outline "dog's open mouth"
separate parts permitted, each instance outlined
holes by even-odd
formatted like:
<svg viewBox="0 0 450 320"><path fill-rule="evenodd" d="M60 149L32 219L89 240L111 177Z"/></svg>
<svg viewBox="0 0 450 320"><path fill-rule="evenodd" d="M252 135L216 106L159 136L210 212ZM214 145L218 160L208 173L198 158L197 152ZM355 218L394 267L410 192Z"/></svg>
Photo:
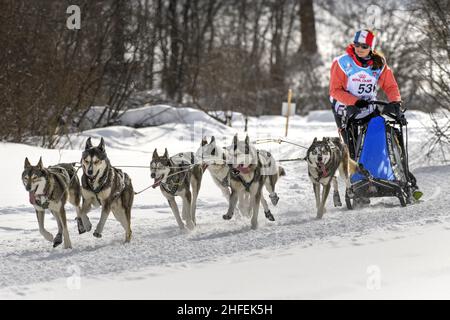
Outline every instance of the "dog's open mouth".
<svg viewBox="0 0 450 320"><path fill-rule="evenodd" d="M325 165L323 161L319 161L318 163L317 161L317 166L322 173L322 176L326 177L327 175L328 177L328 173Z"/></svg>
<svg viewBox="0 0 450 320"><path fill-rule="evenodd" d="M162 176L154 179L153 189L154 188L159 187L163 179L164 175Z"/></svg>
<svg viewBox="0 0 450 320"><path fill-rule="evenodd" d="M250 171L250 167L248 166L243 165L245 164L239 164L236 169L241 173L246 174L248 174Z"/></svg>
<svg viewBox="0 0 450 320"><path fill-rule="evenodd" d="M29 192L29 200L30 204L35 205L36 203L36 198L35 194L37 190L37 186L35 189L35 190Z"/></svg>

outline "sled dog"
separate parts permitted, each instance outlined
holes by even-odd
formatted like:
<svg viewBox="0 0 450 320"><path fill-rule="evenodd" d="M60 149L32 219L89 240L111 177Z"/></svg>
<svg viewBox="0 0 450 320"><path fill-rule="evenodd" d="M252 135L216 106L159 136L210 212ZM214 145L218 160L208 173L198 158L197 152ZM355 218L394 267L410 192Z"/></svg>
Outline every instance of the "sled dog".
<svg viewBox="0 0 450 320"><path fill-rule="evenodd" d="M231 145L226 149L229 156L230 176L230 187L231 191L228 212L222 217L227 220L232 218L239 196L246 194L248 195L248 215L251 216L251 228L256 230L258 223L259 206L262 198L262 189L264 184L271 194L271 199L273 204L278 203L278 197L275 193L274 187L279 175L284 175L284 170L276 166L275 161L267 162L267 159L271 154L259 151L251 144L247 135L244 141L239 141L237 135L235 135ZM268 220L273 220L273 216L268 216ZM272 180L269 176L275 176Z"/></svg>
<svg viewBox="0 0 450 320"><path fill-rule="evenodd" d="M134 192L131 179L125 172L112 166L107 156L105 149L105 144L102 137L99 145L95 147L92 145L91 138L88 138L82 155L81 162L83 170L82 180L81 181L83 202L81 210L82 214L81 216L84 227L89 231L91 227L86 215L92 206L101 206L101 216L93 235L98 238L102 237L103 229L110 212L112 211L114 216L120 223L125 231L125 242L130 242L132 233L131 226L131 212L134 196Z"/></svg>
<svg viewBox="0 0 450 320"><path fill-rule="evenodd" d="M203 170L201 165L195 163L195 156L193 152L179 153L169 158L167 148L162 156L158 155L157 149L155 149L152 158L150 166L151 170L151 177L154 181L153 187L155 188L159 186L162 193L167 200L175 217L177 224L181 230L186 229L182 219L184 220L188 229L193 230L196 224L196 206L198 195L201 185ZM181 218L177 204L174 197L179 195L182 199L182 213Z"/></svg>
<svg viewBox="0 0 450 320"><path fill-rule="evenodd" d="M218 147L214 136L212 136L209 144L205 136L202 140L200 148L197 151L196 155L203 165L204 170L208 169L215 183L219 188L229 204L231 194L230 173L229 161L231 164L231 159L226 148L222 148ZM278 203L279 198L275 192L275 186L279 177L285 175L284 168L276 166L276 162L272 155L268 152L263 150L256 150L259 156L263 167L266 171L261 173L265 176L265 185L270 194L269 196L273 205ZM238 200L237 204L240 211L248 216L250 215L248 203L249 201L249 194L245 192L238 194ZM261 202L263 206L266 218L273 222L275 219L270 210L263 194L261 194Z"/></svg>
<svg viewBox="0 0 450 320"><path fill-rule="evenodd" d="M26 190L29 194L29 201L35 209L37 217L40 232L46 240L53 242L53 247L56 247L64 241L64 249L71 248L71 243L67 226L67 220L65 206L67 199L76 209L78 219L81 215L80 208L80 198L81 196L80 183L73 164L63 163L45 168L41 158L36 166L32 166L26 157L22 177L22 181ZM58 229L57 235L53 238L53 235L45 229L44 224L45 209L49 209L57 221Z"/></svg>
<svg viewBox="0 0 450 320"><path fill-rule="evenodd" d="M321 140L315 139L307 151L306 160L308 164L308 174L313 186L316 201L317 215L317 219L321 219L326 211L325 205L332 183L334 191L333 196L333 201L335 206L342 206L338 189L338 185L336 176L337 170L346 183L346 193L351 194L350 183L350 178L352 174L359 170L358 164L350 158L348 148L338 137L325 137ZM323 188L321 196L320 194L320 188L321 184Z"/></svg>

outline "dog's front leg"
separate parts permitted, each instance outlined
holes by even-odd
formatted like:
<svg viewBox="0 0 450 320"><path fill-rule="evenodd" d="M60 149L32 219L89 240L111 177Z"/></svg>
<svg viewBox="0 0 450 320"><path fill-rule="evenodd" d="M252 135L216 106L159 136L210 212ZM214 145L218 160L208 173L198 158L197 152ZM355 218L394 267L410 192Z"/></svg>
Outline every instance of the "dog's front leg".
<svg viewBox="0 0 450 320"><path fill-rule="evenodd" d="M167 198L169 205L171 208L176 220L178 224L180 229L183 230L185 227L180 216L179 210L174 197L172 197L174 196Z"/></svg>
<svg viewBox="0 0 450 320"><path fill-rule="evenodd" d="M111 204L103 204L102 207L101 216L96 228L96 229L93 234L95 236L93 237L101 238L102 236L102 232L107 219L111 210L110 205Z"/></svg>
<svg viewBox="0 0 450 320"><path fill-rule="evenodd" d="M318 183L313 183L313 187L316 203L316 210L318 211L320 207L320 184Z"/></svg>
<svg viewBox="0 0 450 320"><path fill-rule="evenodd" d="M192 218L191 214L192 196L190 191L186 190L185 194L181 196L182 198L182 203L183 207L182 208L182 216L186 223L186 225L189 230L193 230L195 226Z"/></svg>
<svg viewBox="0 0 450 320"><path fill-rule="evenodd" d="M276 192L275 191L275 187L277 180L278 176L276 175L270 175L266 177L265 186L267 190L269 193L269 198L270 198L273 205L276 206L279 200L279 198ZM263 198L263 194L261 199L262 200Z"/></svg>
<svg viewBox="0 0 450 320"><path fill-rule="evenodd" d="M321 219L326 211L325 207L327 198L332 184L328 183L327 184L323 186L321 203L317 213L317 219Z"/></svg>
<svg viewBox="0 0 450 320"><path fill-rule="evenodd" d="M255 230L258 226L258 218L260 202L261 201L262 189L263 183L259 183L257 188L258 188L255 195L251 197L251 206L253 210L252 209L251 229Z"/></svg>
<svg viewBox="0 0 450 320"><path fill-rule="evenodd" d="M343 205L342 204L339 193L338 184L336 176L335 175L332 179L333 189L333 202L335 207L339 207Z"/></svg>
<svg viewBox="0 0 450 320"><path fill-rule="evenodd" d="M52 210L52 214L53 214L57 222L58 226L58 232L53 242L53 247L56 247L62 243L64 238L64 249L67 249L72 248L67 226L66 214L65 209L63 205L62 204L59 210Z"/></svg>
<svg viewBox="0 0 450 320"><path fill-rule="evenodd" d="M79 234L81 234L87 231L88 232L92 229L92 225L87 215L91 207L91 201L84 198L83 197L82 206L79 213L77 209L77 221Z"/></svg>
<svg viewBox="0 0 450 320"><path fill-rule="evenodd" d="M270 221L275 221L274 217L270 210L267 202L261 192L261 196L260 200L262 205L264 209L265 217Z"/></svg>
<svg viewBox="0 0 450 320"><path fill-rule="evenodd" d="M52 242L53 240L53 235L45 229L44 224L45 211L43 210L36 210L37 220L38 220L39 230L42 236L48 241Z"/></svg>
<svg viewBox="0 0 450 320"><path fill-rule="evenodd" d="M201 177L199 180L195 179L194 178L191 184L192 188L192 199L190 208L190 212L193 223L196 225L196 211L198 195L200 190L201 184Z"/></svg>
<svg viewBox="0 0 450 320"><path fill-rule="evenodd" d="M238 198L238 195L236 191L232 189L231 192L229 204L229 208L228 209L227 214L223 215L223 219L228 220L230 220L232 217L234 213L234 209L235 210Z"/></svg>
<svg viewBox="0 0 450 320"><path fill-rule="evenodd" d="M251 217L250 206L250 205L247 192L242 192L238 194L238 207L241 214L242 215L249 218Z"/></svg>
<svg viewBox="0 0 450 320"><path fill-rule="evenodd" d="M353 173L356 173L354 172L350 172L349 166L348 164L344 166L343 163L340 167L339 165L339 173L340 175L344 180L346 187L346 198L348 197L353 198L353 193L352 191L350 178Z"/></svg>

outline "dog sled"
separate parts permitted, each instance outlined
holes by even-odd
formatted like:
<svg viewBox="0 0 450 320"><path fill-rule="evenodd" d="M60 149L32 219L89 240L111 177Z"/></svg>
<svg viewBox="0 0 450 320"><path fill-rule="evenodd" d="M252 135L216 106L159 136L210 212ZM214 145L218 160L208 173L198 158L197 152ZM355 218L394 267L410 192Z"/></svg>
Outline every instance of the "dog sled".
<svg viewBox="0 0 450 320"><path fill-rule="evenodd" d="M376 197L397 197L402 207L412 202L416 185L415 177L409 172L408 157L408 149L407 122L403 112L407 110L402 110L397 106L381 101L372 101L369 106L375 109L369 116L357 119L361 110L355 107L348 107L345 123L348 135L348 144L351 157L359 164L361 170L351 176L351 187L345 198L348 209L353 209L355 204L367 202L368 199Z"/></svg>

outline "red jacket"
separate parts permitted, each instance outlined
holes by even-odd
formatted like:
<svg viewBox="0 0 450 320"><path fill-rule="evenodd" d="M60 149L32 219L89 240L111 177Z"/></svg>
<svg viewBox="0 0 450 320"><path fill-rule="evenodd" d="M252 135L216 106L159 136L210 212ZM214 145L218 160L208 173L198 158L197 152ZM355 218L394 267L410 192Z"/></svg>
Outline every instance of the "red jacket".
<svg viewBox="0 0 450 320"><path fill-rule="evenodd" d="M347 77L346 75L339 65L337 59L332 63L331 70L329 92L331 97L346 105L354 105L359 98L346 91L347 85ZM386 64L378 80L378 85L386 94L390 102L401 101L401 97L398 86L391 69ZM357 64L361 67L361 64L356 57L353 49L353 45L349 45L347 48L346 53L350 55ZM369 61L369 65L371 65L373 61Z"/></svg>

